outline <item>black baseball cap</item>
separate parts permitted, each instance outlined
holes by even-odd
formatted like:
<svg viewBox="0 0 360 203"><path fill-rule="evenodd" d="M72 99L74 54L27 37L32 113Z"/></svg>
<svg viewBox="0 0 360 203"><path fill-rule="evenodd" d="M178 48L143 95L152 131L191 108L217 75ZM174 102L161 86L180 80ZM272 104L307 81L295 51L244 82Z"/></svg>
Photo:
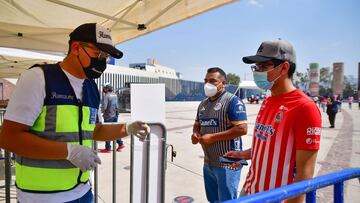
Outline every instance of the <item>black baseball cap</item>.
<svg viewBox="0 0 360 203"><path fill-rule="evenodd" d="M106 28L98 24L94 23L87 23L79 26L70 33L70 40L74 40L84 42L88 42L92 43L99 49L109 54L113 57L119 59L123 56L123 53L119 50L114 47L109 29Z"/></svg>

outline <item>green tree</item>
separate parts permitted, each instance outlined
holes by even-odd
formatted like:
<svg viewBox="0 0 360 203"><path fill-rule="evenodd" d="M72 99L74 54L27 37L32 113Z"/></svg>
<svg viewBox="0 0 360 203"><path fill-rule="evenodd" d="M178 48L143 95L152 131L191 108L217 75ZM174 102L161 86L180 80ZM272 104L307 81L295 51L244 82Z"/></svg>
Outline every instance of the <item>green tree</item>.
<svg viewBox="0 0 360 203"><path fill-rule="evenodd" d="M325 69L324 67L320 69L320 74L319 89L320 87L319 94L322 96L328 96L332 94L331 81L332 83L331 77L332 73L330 72L330 68L326 67Z"/></svg>
<svg viewBox="0 0 360 203"><path fill-rule="evenodd" d="M321 68L320 71L320 83L326 88L330 88L331 84L331 74L333 73L331 73L329 68Z"/></svg>
<svg viewBox="0 0 360 203"><path fill-rule="evenodd" d="M356 92L356 85L357 84L353 83L354 79L353 76L349 75L351 76L344 76L344 80L343 93L343 97L346 98L349 96L353 96Z"/></svg>
<svg viewBox="0 0 360 203"><path fill-rule="evenodd" d="M228 73L227 76L228 85L229 84L238 85L240 81L240 77L237 75L232 73Z"/></svg>
<svg viewBox="0 0 360 203"><path fill-rule="evenodd" d="M299 88L300 89L307 90L308 88L309 79L308 72L304 73L306 74L296 71L295 74L294 80L293 80L295 87Z"/></svg>

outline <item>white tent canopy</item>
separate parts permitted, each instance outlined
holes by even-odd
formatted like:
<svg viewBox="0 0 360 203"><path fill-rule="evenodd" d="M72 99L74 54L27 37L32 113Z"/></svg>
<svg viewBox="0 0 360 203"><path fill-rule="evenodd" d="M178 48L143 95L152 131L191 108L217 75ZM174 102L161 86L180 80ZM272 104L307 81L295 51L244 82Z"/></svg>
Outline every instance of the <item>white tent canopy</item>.
<svg viewBox="0 0 360 203"><path fill-rule="evenodd" d="M244 89L248 89L263 90L261 89L256 85L254 81L241 81L241 83L239 85L240 88Z"/></svg>
<svg viewBox="0 0 360 203"><path fill-rule="evenodd" d="M217 7L235 1L233 0L105 0L10 0L0 1L0 47L6 47L61 52L65 52L67 48L68 35L74 28L81 24L89 22L97 22L112 30L113 40L115 44L140 36L189 18L193 16Z"/></svg>
<svg viewBox="0 0 360 203"><path fill-rule="evenodd" d="M55 52L64 54L67 50L68 35L74 28L81 24L91 22L99 23L112 30L113 43L117 44L151 32L189 18L193 16L236 0L105 0L0 0L0 47L16 48L37 51ZM50 61L44 60L37 60L37 58L4 55L0 53L0 78L9 77L17 78L22 71L35 63L45 63Z"/></svg>
<svg viewBox="0 0 360 203"><path fill-rule="evenodd" d="M20 76L21 72L35 64L39 64L52 63L63 60L63 56L59 56L34 52L30 51L10 48L6 48L0 47L0 78L17 78Z"/></svg>

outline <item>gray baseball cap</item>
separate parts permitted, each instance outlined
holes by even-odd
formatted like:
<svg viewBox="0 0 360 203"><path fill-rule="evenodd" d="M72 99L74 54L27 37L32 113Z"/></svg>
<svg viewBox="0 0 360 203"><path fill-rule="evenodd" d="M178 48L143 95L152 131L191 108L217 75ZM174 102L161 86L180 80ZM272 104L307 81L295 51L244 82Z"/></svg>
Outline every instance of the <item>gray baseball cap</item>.
<svg viewBox="0 0 360 203"><path fill-rule="evenodd" d="M254 63L263 62L273 59L277 59L290 62L296 64L296 54L294 49L292 45L287 41L279 38L279 39L267 41L262 42L260 46L257 51L256 55L243 57L242 59L244 63L250 64Z"/></svg>

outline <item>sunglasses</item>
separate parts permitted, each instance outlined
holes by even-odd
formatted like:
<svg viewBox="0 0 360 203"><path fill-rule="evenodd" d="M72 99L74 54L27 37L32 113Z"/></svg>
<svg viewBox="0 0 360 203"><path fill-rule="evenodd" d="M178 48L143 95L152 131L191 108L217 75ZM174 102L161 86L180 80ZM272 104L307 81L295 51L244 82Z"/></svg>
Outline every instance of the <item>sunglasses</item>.
<svg viewBox="0 0 360 203"><path fill-rule="evenodd" d="M80 45L83 47L87 47L99 53L97 57L99 59L106 59L107 62L109 62L111 58L110 54L106 53L107 52L102 51L95 46L92 45L88 43L82 42L80 42ZM85 49L84 49L87 55L89 55Z"/></svg>
<svg viewBox="0 0 360 203"><path fill-rule="evenodd" d="M286 61L279 60L273 59L275 60L272 60L261 63L256 64L251 66L251 70L254 72L263 72L268 70L273 67L276 67L285 62Z"/></svg>

